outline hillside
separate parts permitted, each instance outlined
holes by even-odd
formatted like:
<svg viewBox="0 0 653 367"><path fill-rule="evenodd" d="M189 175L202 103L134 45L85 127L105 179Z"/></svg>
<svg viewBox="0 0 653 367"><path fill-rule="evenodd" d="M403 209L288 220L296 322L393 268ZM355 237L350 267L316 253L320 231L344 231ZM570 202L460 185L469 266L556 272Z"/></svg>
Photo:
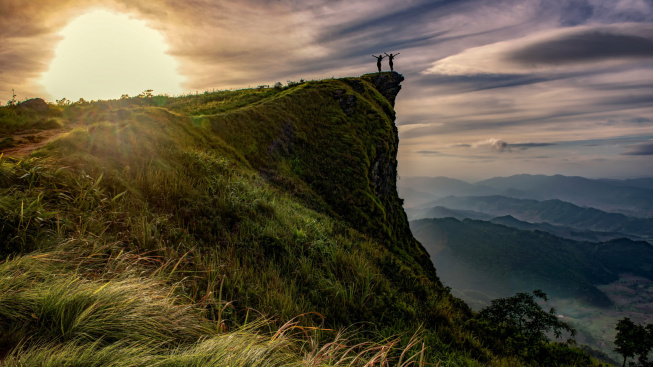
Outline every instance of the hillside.
<svg viewBox="0 0 653 367"><path fill-rule="evenodd" d="M10 366L81 364L93 360L95 365L406 365L418 361L440 366L526 365L525 356L519 356L488 335L468 326L476 314L440 283L426 250L412 236L396 190L397 138L393 103L404 77L396 73L371 74L360 77L298 83L284 87L226 91L170 98L162 95L48 107L31 115L40 120L55 115L63 134L23 158L2 157L0 162L0 233L5 240L0 248L0 360ZM560 358L568 363L590 364L584 354L563 344L542 344L542 350L561 351ZM3 107L3 117L17 114L17 107ZM555 360L555 352L541 354L543 362ZM5 134L20 133L20 125Z"/></svg>

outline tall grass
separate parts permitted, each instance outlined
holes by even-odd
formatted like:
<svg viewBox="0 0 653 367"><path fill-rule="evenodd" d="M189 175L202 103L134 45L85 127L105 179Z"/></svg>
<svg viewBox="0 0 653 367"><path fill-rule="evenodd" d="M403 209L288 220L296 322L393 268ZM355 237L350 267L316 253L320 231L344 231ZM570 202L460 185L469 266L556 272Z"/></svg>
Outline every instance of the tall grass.
<svg viewBox="0 0 653 367"><path fill-rule="evenodd" d="M71 244L65 244L56 252L17 257L0 264L0 326L3 332L0 338L0 345L12 350L3 359L6 366L60 366L64 365L167 366L227 366L231 365L254 366L327 366L389 364L394 361L390 355L398 346L397 340L374 343L352 344L346 336L356 333L339 333L327 342L321 342L325 329L301 326L295 319L277 327L271 321L260 317L227 331L221 322L207 319L202 307L184 302L173 289L155 280L157 276L139 277L129 269L140 267L139 263L148 261L145 257L122 252L105 260L97 254L111 249L101 246L86 254L76 253ZM422 351L411 350L419 342L416 335L403 351L397 365L408 366ZM105 262L112 270L103 272L101 280L91 280L78 270L92 268Z"/></svg>
<svg viewBox="0 0 653 367"><path fill-rule="evenodd" d="M375 366L386 365L511 365L512 357L498 357L464 325L474 315L464 303L452 297L423 262L422 248L407 231L407 221L395 194L380 198L368 173L376 161L392 165L397 136L385 101L368 84L354 121L347 119L332 95L332 88L344 88L353 93L347 83L334 80L307 83L289 88L226 92L162 99L135 98L69 106L62 115L77 127L23 160L0 157L0 253L0 331L0 352L6 365L219 365Z"/></svg>

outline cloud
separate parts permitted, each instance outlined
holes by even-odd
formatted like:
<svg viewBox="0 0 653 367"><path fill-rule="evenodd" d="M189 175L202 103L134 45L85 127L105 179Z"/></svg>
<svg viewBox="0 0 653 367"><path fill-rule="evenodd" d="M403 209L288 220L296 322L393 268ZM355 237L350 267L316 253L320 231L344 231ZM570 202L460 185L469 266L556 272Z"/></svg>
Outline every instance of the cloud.
<svg viewBox="0 0 653 367"><path fill-rule="evenodd" d="M465 147L467 148L472 146L470 144L462 143L455 143L457 144L453 144L447 145L448 148Z"/></svg>
<svg viewBox="0 0 653 367"><path fill-rule="evenodd" d="M651 143L643 143L630 146L630 150L626 152L622 153L622 155L632 155L636 156L647 155L653 155L653 142L649 142Z"/></svg>
<svg viewBox="0 0 653 367"><path fill-rule="evenodd" d="M439 155L440 153L439 151L429 150L418 150L420 151L415 151L415 153L426 156L430 156Z"/></svg>
<svg viewBox="0 0 653 367"><path fill-rule="evenodd" d="M472 148L477 149L488 149L493 151L502 153L503 152L510 152L511 150L507 142L499 139L493 138L489 138L472 144Z"/></svg>
<svg viewBox="0 0 653 367"><path fill-rule="evenodd" d="M435 62L422 74L460 75L499 74L563 73L585 70L589 67L613 67L653 58L653 24L628 23L622 24L582 26L544 31L520 38L468 49L462 52Z"/></svg>
<svg viewBox="0 0 653 367"><path fill-rule="evenodd" d="M496 152L502 153L507 152L511 152L515 149L519 149L521 151L531 148L538 147L544 147L556 145L556 143L536 143L532 142L526 143L509 143L501 139L493 138L483 140L479 141L470 145L466 144L459 144L449 145L449 147L470 147L474 149L483 149L490 150Z"/></svg>
<svg viewBox="0 0 653 367"><path fill-rule="evenodd" d="M518 148L522 150L523 150L535 147L543 147L556 145L556 143L534 143L530 142L532 143L526 143L510 144L508 145L512 148Z"/></svg>
<svg viewBox="0 0 653 367"><path fill-rule="evenodd" d="M653 57L653 27L640 27L641 29L629 29L629 31L640 31L634 34L619 33L626 30L613 27L599 27L597 28L582 29L577 32L562 34L558 37L524 46L507 54L507 60L526 65L554 65L584 63L618 59L636 59Z"/></svg>

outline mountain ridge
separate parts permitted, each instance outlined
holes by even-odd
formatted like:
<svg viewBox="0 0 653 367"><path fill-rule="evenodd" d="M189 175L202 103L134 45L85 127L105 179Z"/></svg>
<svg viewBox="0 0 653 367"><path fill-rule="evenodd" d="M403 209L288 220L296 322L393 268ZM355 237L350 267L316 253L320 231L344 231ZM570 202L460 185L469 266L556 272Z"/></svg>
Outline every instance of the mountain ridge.
<svg viewBox="0 0 653 367"><path fill-rule="evenodd" d="M506 177L496 177L484 180L471 184L464 181L442 177L433 178L425 177L408 177L401 180L399 184L400 189L411 188L440 197L451 196L482 196L499 195L522 199L529 199L542 201L556 199L569 202L579 206L593 207L608 212L613 212L638 217L653 217L653 191L650 179L645 178L628 180L590 179L577 176L520 174ZM430 205L423 200L420 204L416 198L411 198L412 207L419 208Z"/></svg>
<svg viewBox="0 0 653 367"><path fill-rule="evenodd" d="M520 220L530 222L545 222L556 225L568 226L582 230L587 230L609 232L619 232L649 239L653 237L653 218L639 218L631 217L618 213L607 213L595 208L584 208L556 199L541 201L530 199L518 199L495 195L496 196L462 197L451 196L436 200L434 204L456 209L470 210L492 214L496 216L511 215Z"/></svg>
<svg viewBox="0 0 653 367"><path fill-rule="evenodd" d="M347 364L395 363L404 357L440 365L532 364L538 358L590 365L589 356L565 343L538 343L541 354L522 355L495 340L495 336L474 321L477 314L442 285L426 250L413 236L396 190L398 139L393 102L403 77L397 73L375 73L359 77L294 83L284 87L212 92L176 97L145 95L117 100L50 105L68 131L24 159L0 156L0 235L7 240L0 244L0 289L12 290L0 302L0 328L10 332L0 335L0 357L26 365L75 363L110 355L127 365L169 364L182 360L201 365L243 364L248 365L325 365L337 358ZM14 107L0 108L0 117L11 115Z"/></svg>

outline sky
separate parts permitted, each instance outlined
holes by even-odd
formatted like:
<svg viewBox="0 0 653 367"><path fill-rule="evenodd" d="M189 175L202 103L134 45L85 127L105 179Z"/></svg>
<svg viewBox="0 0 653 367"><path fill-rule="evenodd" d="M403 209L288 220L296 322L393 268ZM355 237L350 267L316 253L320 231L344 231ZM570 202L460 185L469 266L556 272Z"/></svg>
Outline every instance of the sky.
<svg viewBox="0 0 653 367"><path fill-rule="evenodd" d="M616 178L653 177L653 0L410 0L400 1L378 0L184 0L0 0L0 102L4 104L15 90L17 100L39 96L51 101L65 97L76 101L75 91L85 91L92 100L92 88L102 87L115 98L147 89L173 95L186 92L252 87L280 82L354 76L376 71L376 61L371 54L396 53L395 69L406 77L396 103L399 140L399 176L445 176L472 181L521 173ZM101 71L84 70L85 61L105 59ZM94 74L107 74L105 79L93 79Z"/></svg>

